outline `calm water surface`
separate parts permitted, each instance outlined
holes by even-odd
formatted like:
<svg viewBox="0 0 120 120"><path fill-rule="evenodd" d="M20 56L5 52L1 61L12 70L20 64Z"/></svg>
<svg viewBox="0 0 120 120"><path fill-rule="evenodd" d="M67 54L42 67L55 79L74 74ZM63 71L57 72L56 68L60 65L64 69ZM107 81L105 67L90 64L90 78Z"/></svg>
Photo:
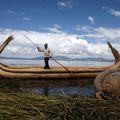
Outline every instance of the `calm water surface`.
<svg viewBox="0 0 120 120"><path fill-rule="evenodd" d="M21 88L22 91L29 92L29 91L35 93L39 93L37 94L51 96L51 95L55 96L70 95L74 95L89 96L94 96L95 95L95 91L94 86L88 86L84 87L86 86L82 87L74 87L70 86L72 87L68 87L64 86L66 87L55 87L43 88L39 87L33 88Z"/></svg>
<svg viewBox="0 0 120 120"><path fill-rule="evenodd" d="M97 61L74 61L76 60L72 61L73 60L69 61L71 60L67 61L63 61L61 60L59 61L58 59L59 62L65 66L74 66L79 67L77 66L81 67L79 66L84 67L94 67L99 66L97 67L102 66L108 66L113 64L113 62L109 62ZM7 65L21 66L25 66L23 65L28 66L38 65L43 66L44 65L44 61L42 60L22 60L8 59L10 60L6 59L0 59L0 62ZM57 66L59 65L54 62L55 61L50 60L50 66Z"/></svg>

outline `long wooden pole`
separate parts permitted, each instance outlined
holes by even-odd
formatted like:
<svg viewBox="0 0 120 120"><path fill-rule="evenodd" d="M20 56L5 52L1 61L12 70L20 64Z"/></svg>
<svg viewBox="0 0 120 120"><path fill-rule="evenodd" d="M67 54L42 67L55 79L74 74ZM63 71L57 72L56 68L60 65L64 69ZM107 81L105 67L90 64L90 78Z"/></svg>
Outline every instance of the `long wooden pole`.
<svg viewBox="0 0 120 120"><path fill-rule="evenodd" d="M52 60L61 66L74 78L75 77L79 79L80 79L80 77L71 72L68 68L63 65L55 59L51 57ZM28 40L37 47L38 47L37 44L36 44L25 35L24 35L27 39ZM46 55L48 54L44 52Z"/></svg>

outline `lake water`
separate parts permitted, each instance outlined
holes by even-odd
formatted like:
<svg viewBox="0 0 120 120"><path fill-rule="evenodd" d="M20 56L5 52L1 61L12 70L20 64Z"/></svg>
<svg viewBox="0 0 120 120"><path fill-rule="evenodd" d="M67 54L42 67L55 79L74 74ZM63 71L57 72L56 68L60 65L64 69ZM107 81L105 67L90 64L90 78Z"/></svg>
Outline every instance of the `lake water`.
<svg viewBox="0 0 120 120"><path fill-rule="evenodd" d="M54 81L55 80L51 81L43 80L40 83L39 81L39 85L35 87L21 87L20 89L23 91L29 92L33 92L37 93L41 95L73 95L75 94L83 96L94 96L95 92L95 91L94 87L93 82L89 82L89 80L79 81L78 80L76 84L71 84L71 81L69 80L67 80L67 82L63 80L61 82L60 80ZM68 66L86 67L94 67L105 66L109 66L113 64L113 62L94 61L77 61L73 60L75 61L58 61L62 64L67 67ZM0 62L1 63L8 65L17 66L42 66L44 65L44 61L42 60L25 60L5 59L1 59ZM55 62L50 60L50 66L58 66ZM72 81L75 82L77 81ZM94 81L93 79L92 81Z"/></svg>
<svg viewBox="0 0 120 120"><path fill-rule="evenodd" d="M67 61L68 60L65 61L61 60L59 61L58 59L59 62L65 66L69 66L84 67L95 67L104 66L108 66L113 64L113 62L109 62L99 61L90 61L84 60L86 61L79 60L81 61L76 60L78 61L73 60L69 61L71 60ZM35 66L33 65L37 66L35 65L43 66L44 65L44 61L42 60L23 60L9 59L0 59L0 63L2 63L7 65L22 66ZM51 60L50 61L50 66L60 66L58 64Z"/></svg>
<svg viewBox="0 0 120 120"><path fill-rule="evenodd" d="M95 95L95 91L94 86L90 86L76 87L71 86L67 87L66 86L64 87L55 87L43 88L39 87L33 88L21 88L21 90L25 92L30 92L28 91L35 93L37 93L41 95L53 96L57 96L70 95L74 95L89 96L94 96Z"/></svg>

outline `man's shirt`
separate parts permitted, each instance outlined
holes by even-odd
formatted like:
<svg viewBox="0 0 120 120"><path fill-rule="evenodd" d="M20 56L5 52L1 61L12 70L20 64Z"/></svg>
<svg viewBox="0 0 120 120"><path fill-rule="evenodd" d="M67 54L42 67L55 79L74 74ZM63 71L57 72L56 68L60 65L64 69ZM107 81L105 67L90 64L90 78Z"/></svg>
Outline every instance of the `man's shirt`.
<svg viewBox="0 0 120 120"><path fill-rule="evenodd" d="M46 48L48 49L40 49L39 47L39 52L43 52L44 53L44 57L51 57L52 55L50 49Z"/></svg>

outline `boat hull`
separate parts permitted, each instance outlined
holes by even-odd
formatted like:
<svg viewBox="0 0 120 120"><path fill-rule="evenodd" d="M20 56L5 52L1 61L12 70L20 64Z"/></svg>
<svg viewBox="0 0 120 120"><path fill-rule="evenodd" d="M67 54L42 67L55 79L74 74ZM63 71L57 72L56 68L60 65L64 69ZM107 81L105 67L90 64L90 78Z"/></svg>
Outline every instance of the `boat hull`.
<svg viewBox="0 0 120 120"><path fill-rule="evenodd" d="M95 68L90 67L92 68L77 67L68 67L66 68L70 71L69 72L64 69L65 68L57 67L51 67L51 69L44 69L44 68L39 66L27 67L11 67L1 64L0 65L0 77L2 78L6 78L25 79L29 78L38 79L42 79L46 78L53 79L59 79L59 78L63 79L66 78L64 79L74 78L78 79L83 78L94 78L98 75L97 74L104 70L106 70L110 68L110 67L97 68L97 69Z"/></svg>

